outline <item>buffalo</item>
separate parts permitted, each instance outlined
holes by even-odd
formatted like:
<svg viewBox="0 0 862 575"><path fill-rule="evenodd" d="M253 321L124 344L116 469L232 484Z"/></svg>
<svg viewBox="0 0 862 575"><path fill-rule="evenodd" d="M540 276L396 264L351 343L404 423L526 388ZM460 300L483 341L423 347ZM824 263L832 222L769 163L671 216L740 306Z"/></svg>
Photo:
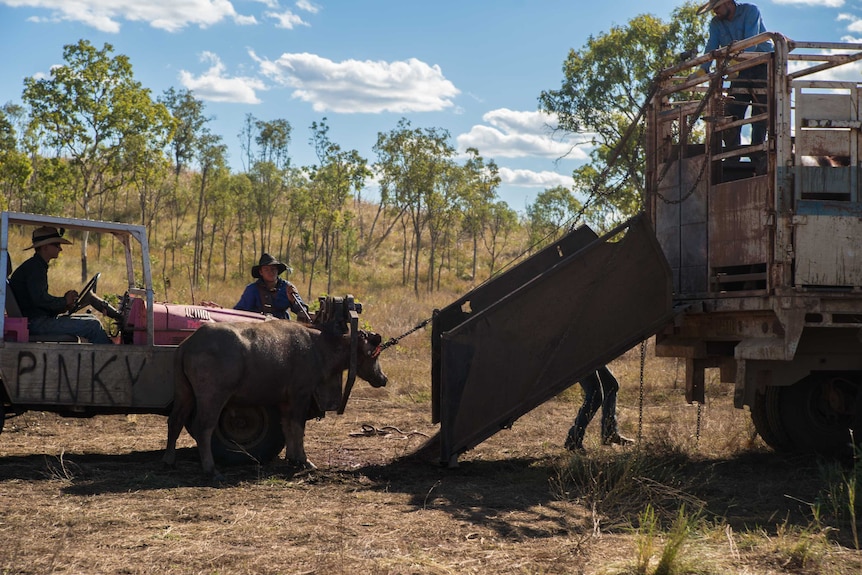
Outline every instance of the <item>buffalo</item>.
<svg viewBox="0 0 862 575"><path fill-rule="evenodd" d="M175 464L176 440L185 425L196 440L204 473L221 477L215 467L211 441L221 413L229 401L247 405L279 405L286 450L286 460L291 464L312 468L304 448L305 423L310 413L322 413L340 399L343 372L349 369L351 361L351 337L355 337L356 375L376 387L386 386L387 379L378 362L381 335L360 330L354 335L334 328L311 326L289 321L266 321L249 323L213 323L204 325L178 346L174 364L175 398L168 422L168 439L163 461L168 467ZM320 397L329 398L327 405L320 405Z"/></svg>

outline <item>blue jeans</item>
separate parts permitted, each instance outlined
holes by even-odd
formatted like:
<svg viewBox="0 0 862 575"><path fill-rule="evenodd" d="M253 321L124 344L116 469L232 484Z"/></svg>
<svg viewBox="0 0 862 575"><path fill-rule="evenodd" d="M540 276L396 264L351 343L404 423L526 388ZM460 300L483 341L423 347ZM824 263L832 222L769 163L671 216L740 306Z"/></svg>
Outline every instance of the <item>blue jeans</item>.
<svg viewBox="0 0 862 575"><path fill-rule="evenodd" d="M105 331L100 320L94 316L86 314L75 314L70 316L63 316L52 318L35 318L28 321L29 332L34 335L47 334L61 334L72 335L85 338L92 344L108 344L113 343Z"/></svg>
<svg viewBox="0 0 862 575"><path fill-rule="evenodd" d="M617 431L616 408L616 402L619 383L607 367L603 366L579 382L584 389L584 401L578 413L573 426L570 430L567 442L578 448L582 447L586 428L600 407L602 411L601 422L601 436L603 441L610 439Z"/></svg>
<svg viewBox="0 0 862 575"><path fill-rule="evenodd" d="M751 106L751 116L758 115L766 111L766 94L755 93L756 90L765 90L767 86L767 68L766 63L741 71L736 79L731 81L729 93L733 96L733 101L726 106L726 113L736 119L744 118L748 107ZM762 144L765 140L767 129L767 122L763 120L751 123L751 145ZM725 145L729 147L738 147L741 142L741 126L724 131Z"/></svg>

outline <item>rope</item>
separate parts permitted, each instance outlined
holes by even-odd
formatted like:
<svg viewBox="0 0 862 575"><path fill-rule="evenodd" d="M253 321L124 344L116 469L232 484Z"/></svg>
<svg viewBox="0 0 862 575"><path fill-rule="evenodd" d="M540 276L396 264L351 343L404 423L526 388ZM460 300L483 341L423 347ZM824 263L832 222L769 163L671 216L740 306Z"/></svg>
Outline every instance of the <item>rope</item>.
<svg viewBox="0 0 862 575"><path fill-rule="evenodd" d="M428 437L427 434L417 431L405 432L394 426L383 426L379 428L369 424L361 424L361 431L348 434L351 437L363 437L378 436L389 437L396 433L404 436L400 439L406 439L414 435L419 435L424 437Z"/></svg>

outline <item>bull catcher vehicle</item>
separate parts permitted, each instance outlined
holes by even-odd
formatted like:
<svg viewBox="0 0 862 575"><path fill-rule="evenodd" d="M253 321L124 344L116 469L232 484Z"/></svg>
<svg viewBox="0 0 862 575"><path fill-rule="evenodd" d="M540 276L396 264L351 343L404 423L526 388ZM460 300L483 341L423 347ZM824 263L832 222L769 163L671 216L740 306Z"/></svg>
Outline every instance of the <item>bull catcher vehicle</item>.
<svg viewBox="0 0 862 575"><path fill-rule="evenodd" d="M197 305L172 304L155 301L148 240L145 227L138 225L8 212L0 214L0 271L8 278L12 270L8 269L18 254L10 254L9 235L13 226L32 228L46 225L76 232L89 232L112 236L124 250L127 287L119 302L120 316L113 335L115 344L93 345L67 335L34 335L30 333L7 281L0 286L0 303L6 311L0 318L0 432L7 417L33 410L52 412L69 417L90 417L101 414L147 413L169 415L174 397L174 357L177 346L203 324L214 322L265 321L266 317L257 313ZM259 406L230 403L224 409L213 437L213 454L222 462L266 461L277 455L284 445L278 406ZM357 332L357 316L362 306L350 296L342 298L328 296L322 299L313 323L334 322L345 331ZM317 398L317 409L308 416L322 416L326 411L343 410L346 394L341 402ZM85 284L75 305L76 311L85 308L86 294L95 291L101 274L97 273ZM346 387L348 394L356 370L351 366Z"/></svg>

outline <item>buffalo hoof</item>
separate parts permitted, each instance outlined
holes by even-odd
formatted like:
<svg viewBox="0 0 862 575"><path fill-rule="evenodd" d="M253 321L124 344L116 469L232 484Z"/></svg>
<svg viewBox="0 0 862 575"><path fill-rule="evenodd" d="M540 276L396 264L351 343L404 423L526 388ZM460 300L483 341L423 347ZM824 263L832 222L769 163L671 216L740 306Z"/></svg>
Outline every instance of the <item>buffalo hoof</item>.
<svg viewBox="0 0 862 575"><path fill-rule="evenodd" d="M288 467L295 472L314 470L318 468L308 459L304 460L287 459L286 462Z"/></svg>

